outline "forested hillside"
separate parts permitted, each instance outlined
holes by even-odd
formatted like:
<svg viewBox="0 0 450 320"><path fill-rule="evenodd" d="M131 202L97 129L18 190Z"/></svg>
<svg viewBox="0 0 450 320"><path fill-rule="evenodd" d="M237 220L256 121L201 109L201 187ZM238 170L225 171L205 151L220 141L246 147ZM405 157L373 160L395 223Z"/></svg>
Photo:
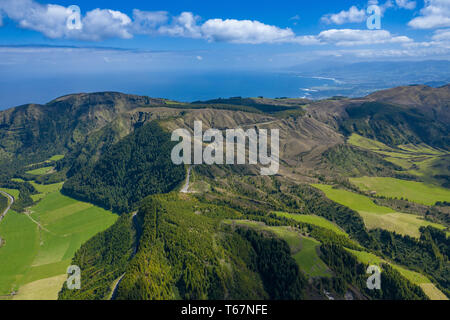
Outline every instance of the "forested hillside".
<svg viewBox="0 0 450 320"><path fill-rule="evenodd" d="M64 286L59 295L60 299L360 299L447 299L450 295L449 225L450 141L449 107L450 85L439 88L411 86L382 91L363 98L348 99L344 97L315 101L302 99L234 98L187 103L107 92L64 96L44 105L27 105L0 112L0 188L15 195L14 214L0 228L11 235L4 247L12 252L19 237L15 223L30 227L28 253L33 254L35 242L42 237L45 259L78 265L82 270L82 289L73 291ZM192 132L194 121L202 121L204 131L208 128L278 129L280 133L280 170L276 176L259 176L260 167L253 165L191 165L187 194L177 191L186 179L187 166L172 164L170 132L181 127ZM64 262L49 233L36 225L56 227L65 241L66 214L75 220L70 227L78 232L91 231L90 221L96 221L86 208L93 204L115 212L114 220L99 208L92 210L116 223L64 256ZM379 291L367 290L367 266L376 264L382 269L383 288ZM17 272L8 269L11 284L18 279ZM97 233L112 223L95 225ZM19 294L26 294L29 287L19 286ZM32 258L24 267L34 269ZM37 274L31 273L27 279L36 281Z"/></svg>
<svg viewBox="0 0 450 320"><path fill-rule="evenodd" d="M124 276L118 285L115 299L151 300L164 299L296 299L302 298L306 284L306 280L291 257L289 247L283 242L272 237L264 236L250 230L237 232L221 222L225 218L237 218L241 215L236 211L223 207L205 204L189 197L183 197L176 194L170 194L166 196L153 196L146 199L140 208L137 217L142 229L136 254L131 258L129 254L131 245L127 231L132 229L124 222L131 219L123 217L108 232L94 238L83 247L75 258L74 263L79 264L87 273L88 284L79 292L63 290L59 298L68 299L90 298L104 299L111 295L114 275L117 279L123 271ZM106 244L108 233L123 241ZM111 259L110 255L117 255L117 261ZM116 250L115 244L124 250ZM125 269L123 262L129 260Z"/></svg>
<svg viewBox="0 0 450 320"><path fill-rule="evenodd" d="M170 154L174 144L170 140L170 135L166 132L156 123L149 123L138 128L132 133L106 151L93 166L88 165L82 168L64 184L62 192L72 197L85 200L120 213L129 212L136 208L136 204L145 197L152 194L167 193L179 185L185 178L185 166L177 166L172 163Z"/></svg>

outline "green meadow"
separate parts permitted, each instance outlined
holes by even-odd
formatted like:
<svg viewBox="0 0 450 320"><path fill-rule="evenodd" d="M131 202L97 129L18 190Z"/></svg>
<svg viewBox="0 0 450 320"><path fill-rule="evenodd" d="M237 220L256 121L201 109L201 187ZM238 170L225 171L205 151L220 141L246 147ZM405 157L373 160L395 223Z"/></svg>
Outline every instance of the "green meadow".
<svg viewBox="0 0 450 320"><path fill-rule="evenodd" d="M450 201L450 190L448 189L426 184L421 182L409 181L392 178L376 177L363 177L361 178L350 178L350 181L361 190L366 191L376 191L378 195L400 199L401 198L407 199L410 201L430 206L439 201Z"/></svg>
<svg viewBox="0 0 450 320"><path fill-rule="evenodd" d="M54 155L56 156L52 156L48 161L58 161L63 159L64 157L64 155Z"/></svg>
<svg viewBox="0 0 450 320"><path fill-rule="evenodd" d="M45 167L32 170L25 172L28 174L39 176L42 175L49 173L50 171L54 169L52 166L47 166L49 167Z"/></svg>
<svg viewBox="0 0 450 320"><path fill-rule="evenodd" d="M0 190L9 194L12 196L13 196L14 199L18 199L20 193L19 190L15 189L1 188L0 189Z"/></svg>
<svg viewBox="0 0 450 320"><path fill-rule="evenodd" d="M63 283L67 269L75 253L83 243L99 232L103 231L113 224L117 218L115 214L89 204L72 199L63 195L58 191L45 194L38 204L30 208L27 214L21 214L10 212L0 226L0 232L7 242L0 250L0 295L6 295L14 291L18 292L14 299L40 299L43 291L46 298L55 299ZM47 190L42 192L48 192L52 187L46 186Z"/></svg>
<svg viewBox="0 0 450 320"><path fill-rule="evenodd" d="M310 277L331 277L332 274L325 263L321 260L317 252L320 245L319 242L312 238L305 237L301 237L301 250L293 255L293 257L296 261L300 268L302 270Z"/></svg>
<svg viewBox="0 0 450 320"><path fill-rule="evenodd" d="M23 214L19 214L13 211L9 211L0 225L0 233L5 241L5 245L0 248L0 296L4 296L18 289L20 284L33 262L36 253L39 247L39 235L38 226L35 224Z"/></svg>
<svg viewBox="0 0 450 320"><path fill-rule="evenodd" d="M368 229L374 229L379 228L405 235L409 235L413 237L420 237L419 227L423 226L431 226L445 231L445 226L427 221L417 215L403 213L397 212L391 208L377 205L368 197L341 189L336 189L329 185L323 185L317 184L313 186L323 191L328 198L340 204L348 207L358 212L364 220L365 224Z"/></svg>
<svg viewBox="0 0 450 320"><path fill-rule="evenodd" d="M371 150L375 151L380 150L394 150L383 143L378 141L366 138L355 133L353 133L349 138L347 142L352 145L362 148Z"/></svg>
<svg viewBox="0 0 450 320"><path fill-rule="evenodd" d="M47 185L39 184L33 181L29 181L35 188L39 193L35 195L31 195L32 200L36 202L36 201L40 200L50 193L53 193L58 191L62 189L63 182L54 184Z"/></svg>
<svg viewBox="0 0 450 320"><path fill-rule="evenodd" d="M296 221L313 225L328 229L334 232L339 235L343 235L348 237L348 234L338 226L330 221L322 217L315 215L310 215L294 214L282 212L274 212L277 216L284 217L290 219L292 219Z"/></svg>
<svg viewBox="0 0 450 320"><path fill-rule="evenodd" d="M290 247L292 256L297 263L300 269L310 277L331 277L332 273L324 262L320 258L317 250L321 243L312 238L303 236L296 230L290 227L272 227L259 222L244 220L228 220L224 222L233 225L241 225L261 231L269 232L286 241Z"/></svg>
<svg viewBox="0 0 450 320"><path fill-rule="evenodd" d="M415 175L428 184L435 184L440 185L444 180L434 177L441 175L450 175L450 169L448 165L450 154L449 152L433 148L425 144L420 144L416 145L412 144L390 147L378 141L366 138L356 134L352 134L346 142L351 145L378 153L383 156L385 160L395 164L403 168L404 172L410 174Z"/></svg>

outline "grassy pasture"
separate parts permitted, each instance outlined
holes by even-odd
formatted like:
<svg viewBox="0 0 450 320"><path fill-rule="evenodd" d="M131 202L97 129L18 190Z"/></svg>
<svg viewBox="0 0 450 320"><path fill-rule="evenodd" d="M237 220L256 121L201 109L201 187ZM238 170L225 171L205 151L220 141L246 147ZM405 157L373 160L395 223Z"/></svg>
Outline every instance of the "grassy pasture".
<svg viewBox="0 0 450 320"><path fill-rule="evenodd" d="M30 220L25 215L10 211L5 217L0 226L0 233L5 241L5 245L0 248L0 297L9 294L13 291L17 290L23 278L28 271L33 261L39 246L39 233L37 225Z"/></svg>
<svg viewBox="0 0 450 320"><path fill-rule="evenodd" d="M362 148L371 150L375 151L376 150L393 150L393 149L384 144L384 143L361 136L355 133L354 133L349 137L348 142L349 144Z"/></svg>
<svg viewBox="0 0 450 320"><path fill-rule="evenodd" d="M62 155L55 155L50 158L44 161L37 163L34 164L46 164L52 162L58 161L64 158L66 156Z"/></svg>
<svg viewBox="0 0 450 320"><path fill-rule="evenodd" d="M336 234L343 235L348 237L348 234L338 226L332 222L322 217L315 215L310 215L294 214L282 212L275 212L276 215L290 219L292 219L296 221L305 223L318 226L324 228L328 229L336 233Z"/></svg>
<svg viewBox="0 0 450 320"><path fill-rule="evenodd" d="M395 146L395 148L390 147L378 141L363 137L353 133L346 142L354 146L375 152L383 156L385 160L389 161L403 168L408 174L412 174L417 176L427 183L440 185L444 180L434 177L437 175L450 175L450 170L448 167L450 153L445 151L436 149L424 144L413 145L413 144Z"/></svg>
<svg viewBox="0 0 450 320"><path fill-rule="evenodd" d="M36 202L36 201L40 200L50 193L53 193L61 190L63 183L63 182L47 185L39 184L33 181L29 181L35 188L35 189L40 193L35 195L31 195L32 200Z"/></svg>
<svg viewBox="0 0 450 320"><path fill-rule="evenodd" d="M28 174L39 176L42 175L49 173L50 171L54 169L52 166L47 166L49 167L45 167L32 170L25 172Z"/></svg>
<svg viewBox="0 0 450 320"><path fill-rule="evenodd" d="M341 189L335 189L329 185L312 185L315 187L323 191L329 199L348 207L358 212L364 220L365 224L368 229L374 229L379 228L395 232L404 235L409 235L413 237L420 237L419 227L423 226L428 226L430 225L441 230L445 230L447 228L439 224L429 222L416 215L397 212L390 208L377 205L368 197Z"/></svg>
<svg viewBox="0 0 450 320"><path fill-rule="evenodd" d="M12 196L13 196L14 199L18 199L20 193L19 190L15 189L1 188L0 189L0 190L9 194Z"/></svg>
<svg viewBox="0 0 450 320"><path fill-rule="evenodd" d="M392 178L376 177L364 177L360 178L350 178L350 181L357 186L360 190L367 191L376 191L378 195L381 195L386 197L401 198L407 199L411 201L426 205L433 205L438 201L450 201L450 190L448 189L426 184L421 182L409 181Z"/></svg>
<svg viewBox="0 0 450 320"><path fill-rule="evenodd" d="M302 270L310 277L331 277L332 274L325 263L321 260L317 252L320 243L313 238L301 237L301 250L295 254L293 256L300 268Z"/></svg>
<svg viewBox="0 0 450 320"><path fill-rule="evenodd" d="M262 231L266 231L272 233L281 239L285 240L291 248L291 252L294 259L297 263L300 269L306 273L310 277L330 277L332 273L324 262L319 257L317 250L320 245L319 242L312 238L302 236L295 230L289 227L275 227L267 226L263 223L245 220L227 220L225 223L245 226L251 228Z"/></svg>
<svg viewBox="0 0 450 320"><path fill-rule="evenodd" d="M55 155L51 157L48 161L58 161L64 158L64 155Z"/></svg>
<svg viewBox="0 0 450 320"><path fill-rule="evenodd" d="M37 280L33 282L28 283L21 287L21 289L18 295L14 296L13 300L58 300L58 293L61 288L63 284L67 279L67 275L62 274L57 276L56 276L45 279Z"/></svg>
<svg viewBox="0 0 450 320"><path fill-rule="evenodd" d="M76 250L86 241L96 234L106 229L116 221L117 216L101 208L63 196L60 191L45 194L41 201L29 210L30 217L24 214L9 213L0 227L0 233L5 236L6 244L0 250L0 295L7 295L13 290L19 291L15 299L28 299L46 293L41 297L55 299L66 277L66 271ZM39 191L48 192L57 186L43 186L46 190L42 189Z"/></svg>

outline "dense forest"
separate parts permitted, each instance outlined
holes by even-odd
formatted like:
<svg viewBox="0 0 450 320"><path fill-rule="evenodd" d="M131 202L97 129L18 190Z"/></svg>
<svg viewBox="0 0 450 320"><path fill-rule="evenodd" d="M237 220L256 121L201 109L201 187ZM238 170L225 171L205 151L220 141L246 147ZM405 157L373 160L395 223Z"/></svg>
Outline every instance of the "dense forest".
<svg viewBox="0 0 450 320"><path fill-rule="evenodd" d="M79 266L82 271L82 284L83 290L68 290L66 283L59 295L59 299L92 300L106 298L111 294L111 283L122 275L129 261L132 257L137 243L137 232L133 225L133 219L131 214L123 214L111 228L95 236L83 245L77 252L73 260L73 264Z"/></svg>
<svg viewBox="0 0 450 320"><path fill-rule="evenodd" d="M389 265L385 264L382 266L381 279L381 290L369 290L366 285L367 277L366 270L368 266L358 262L356 258L342 247L335 245L323 245L321 248L322 257L327 264L335 273L338 280L333 280L333 290L337 292L345 293L348 284L356 285L366 296L376 299L391 300L428 300L420 287L414 285L408 281Z"/></svg>
<svg viewBox="0 0 450 320"><path fill-rule="evenodd" d="M167 195L150 196L143 201L136 218L142 230L135 256L130 255L131 242L130 238L132 226L124 215L110 230L87 242L77 254L73 263L81 265L82 275L86 274L88 284L75 293L65 289L60 293L60 299L77 299L81 297L92 299L106 299L112 295L113 281L123 275L113 298L118 299L156 300L161 299L297 299L303 298L306 285L306 279L291 256L289 248L285 242L267 234L261 234L251 230L234 229L221 223L222 219L240 217L239 213L231 209L204 203L172 193ZM115 244L106 244L107 239L117 233ZM123 249L121 254L113 252L114 245Z"/></svg>
<svg viewBox="0 0 450 320"><path fill-rule="evenodd" d="M139 127L131 134L109 148L95 164L82 167L64 184L62 192L67 195L96 204L119 213L130 212L135 209L139 201L148 195L169 192L178 186L185 178L185 166L175 166L171 160L170 154L174 145L170 140L170 135L163 130L157 123L153 122Z"/></svg>
<svg viewBox="0 0 450 320"><path fill-rule="evenodd" d="M420 239L400 235L380 229L376 230L371 233L380 245L382 255L413 270L422 272L431 277L441 290L450 296L450 263L449 259L450 249L450 239L446 236L445 232L429 226L420 228L421 235Z"/></svg>
<svg viewBox="0 0 450 320"><path fill-rule="evenodd" d="M8 205L8 199L2 194L0 194L0 214L2 214L7 207Z"/></svg>
<svg viewBox="0 0 450 320"><path fill-rule="evenodd" d="M411 143L417 144L423 142L431 146L440 148L449 149L450 145L448 134L450 130L450 125L441 119L436 117L436 113L424 112L416 108L404 108L385 103L377 102L366 102L359 106L352 106L345 108L350 118L343 121L341 128L342 132L348 135L354 132L366 137L380 141L390 146L394 146Z"/></svg>

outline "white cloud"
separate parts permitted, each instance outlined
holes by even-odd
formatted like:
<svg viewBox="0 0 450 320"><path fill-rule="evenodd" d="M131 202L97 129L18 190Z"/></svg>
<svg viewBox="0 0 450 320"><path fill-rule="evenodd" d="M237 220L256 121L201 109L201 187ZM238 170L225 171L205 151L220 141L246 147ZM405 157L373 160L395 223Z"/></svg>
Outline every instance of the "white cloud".
<svg viewBox="0 0 450 320"><path fill-rule="evenodd" d="M145 29L141 21L146 20L140 18L135 15L135 24L138 24L141 33L154 34L175 37L184 37L198 39L204 39L213 42L225 42L245 44L280 43L301 41L301 39L297 39L293 31L289 28L283 29L276 26L268 25L257 21L229 19L210 19L201 24L199 17L190 12L183 12L178 16L172 17L171 21L161 19L156 23L144 23ZM142 17L150 13L140 11L139 13Z"/></svg>
<svg viewBox="0 0 450 320"><path fill-rule="evenodd" d="M87 12L86 16L82 19L83 29L79 31L73 32L74 36L84 40L88 40L97 41L106 38L112 38L116 37L126 39L132 38L134 36L129 32L128 28L131 24L131 20L127 15L117 11L101 9L97 9Z"/></svg>
<svg viewBox="0 0 450 320"><path fill-rule="evenodd" d="M152 34L156 28L167 23L169 20L169 16L168 12L164 11L156 11L152 12L146 11L142 11L134 8L133 13L133 19L134 19L133 23L134 31L138 33Z"/></svg>
<svg viewBox="0 0 450 320"><path fill-rule="evenodd" d="M416 1L408 0L395 0L396 5L399 7L404 9L411 10L415 9L417 4Z"/></svg>
<svg viewBox="0 0 450 320"><path fill-rule="evenodd" d="M450 26L450 0L425 0L425 6L420 12L421 16L415 18L409 22L409 26L410 26L416 29L428 29L448 27Z"/></svg>
<svg viewBox="0 0 450 320"><path fill-rule="evenodd" d="M359 9L355 6L353 6L348 10L343 10L340 12L336 14L328 14L322 17L322 21L329 24L334 24L341 25L347 23L354 23L363 22L366 18L366 13L364 9Z"/></svg>
<svg viewBox="0 0 450 320"><path fill-rule="evenodd" d="M224 20L220 19L209 19L201 27L202 36L210 41L223 41L235 43L247 43L252 44L289 42L296 38L294 33L290 28L282 29L278 27L265 24L258 21L242 20L228 19Z"/></svg>
<svg viewBox="0 0 450 320"><path fill-rule="evenodd" d="M335 44L339 46L373 45L374 44L401 43L407 43L412 41L411 39L405 36L393 36L389 31L383 30L367 30L345 29L332 29L321 32L317 37L322 43Z"/></svg>
<svg viewBox="0 0 450 320"><path fill-rule="evenodd" d="M46 5L42 5L32 0L2 0L0 3L0 9L4 14L17 23L21 28L33 30L40 32L50 38L67 38L97 41L107 38L117 37L126 39L133 37L128 30L131 20L128 16L120 12L106 9L96 9L88 12L82 19L83 28L80 30L67 28L67 21L72 12L69 9L63 6L51 4Z"/></svg>
<svg viewBox="0 0 450 320"><path fill-rule="evenodd" d="M442 30L437 30L432 38L435 41L449 41L450 43L450 29L444 29Z"/></svg>
<svg viewBox="0 0 450 320"><path fill-rule="evenodd" d="M321 19L323 23L340 25L348 23L360 23L365 21L367 17L366 9L360 9L355 6L351 6L348 10L343 10L338 13L324 15ZM383 3L385 4L380 4L378 0L369 0L366 6L377 5L380 9L382 16L388 8L392 8L396 6L399 8L411 10L416 7L416 1L410 0L395 0L395 5L393 0L388 0Z"/></svg>
<svg viewBox="0 0 450 320"><path fill-rule="evenodd" d="M380 8L381 12L381 13L383 16L387 9L394 8L395 6L392 0L387 0L384 4L380 4L378 0L369 0L367 6L376 5Z"/></svg>
<svg viewBox="0 0 450 320"><path fill-rule="evenodd" d="M106 9L95 9L86 13L81 20L83 26L81 30L70 30L67 26L67 20L71 12L68 8L57 5L42 5L32 0L0 0L0 11L17 23L20 27L38 31L50 38L65 38L98 41L108 38L131 38L135 34L161 35L172 37L180 37L198 39L204 39L211 42L226 42L244 44L259 44L290 43L304 45L319 45L328 44L340 46L372 45L377 44L408 43L413 41L406 36L395 36L384 30L333 29L324 31L317 35L296 35L292 29L265 24L259 21L249 20L223 19L210 19L202 22L200 17L190 12L184 12L177 16L170 16L168 12L162 11L143 11L135 9L133 13L133 20L122 12ZM338 24L355 21L360 21L366 16L364 11L352 6L349 11L343 11L336 15L330 15L327 19ZM391 1L387 1L383 7L388 7ZM379 3L375 0L370 0L370 3ZM403 1L400 5L406 5L407 1Z"/></svg>

